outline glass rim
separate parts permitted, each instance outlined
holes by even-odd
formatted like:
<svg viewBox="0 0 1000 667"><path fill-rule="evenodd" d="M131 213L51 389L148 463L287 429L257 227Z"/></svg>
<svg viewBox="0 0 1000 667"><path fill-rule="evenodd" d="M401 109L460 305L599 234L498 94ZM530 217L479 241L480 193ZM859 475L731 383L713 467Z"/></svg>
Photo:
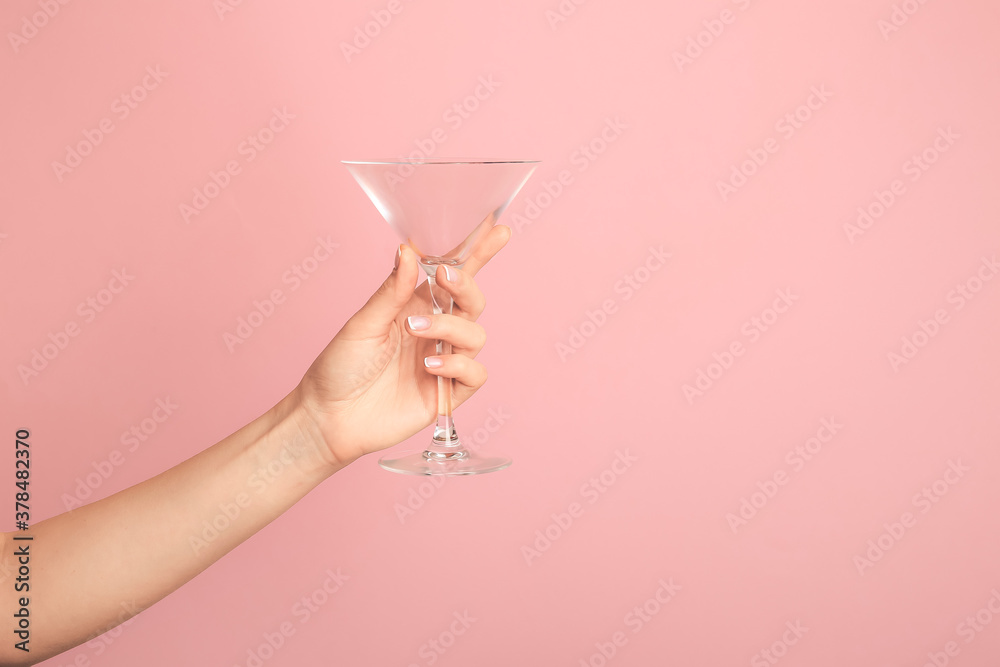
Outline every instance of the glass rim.
<svg viewBox="0 0 1000 667"><path fill-rule="evenodd" d="M399 158L356 160L341 160L341 164L350 165L418 165L423 164L428 165L467 164L471 165L478 164L539 164L541 160L515 160L472 158L446 157L428 157L426 158Z"/></svg>

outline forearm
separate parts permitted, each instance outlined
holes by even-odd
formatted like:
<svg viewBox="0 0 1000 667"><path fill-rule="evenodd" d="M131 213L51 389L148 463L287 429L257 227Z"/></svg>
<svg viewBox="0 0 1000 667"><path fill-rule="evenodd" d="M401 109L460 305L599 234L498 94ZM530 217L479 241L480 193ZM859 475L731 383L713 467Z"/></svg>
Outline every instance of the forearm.
<svg viewBox="0 0 1000 667"><path fill-rule="evenodd" d="M9 664L6 658L37 661L59 653L113 627L171 593L280 515L338 468L320 455L310 421L303 416L294 392L266 414L214 446L151 479L99 501L42 522L18 536L33 535L32 542L6 540L3 557L9 567L17 568L13 554L17 546L30 545L30 593L15 593L12 585L3 587L0 596L4 610L14 609L16 597L30 596L32 634L29 654L12 649L12 641L0 646L0 663ZM1 616L12 619L6 610Z"/></svg>

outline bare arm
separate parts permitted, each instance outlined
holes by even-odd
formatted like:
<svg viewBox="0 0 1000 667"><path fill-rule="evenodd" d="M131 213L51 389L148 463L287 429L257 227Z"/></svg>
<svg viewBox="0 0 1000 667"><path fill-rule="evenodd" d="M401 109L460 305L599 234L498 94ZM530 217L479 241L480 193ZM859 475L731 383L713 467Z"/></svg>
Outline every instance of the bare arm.
<svg viewBox="0 0 1000 667"><path fill-rule="evenodd" d="M267 413L214 446L151 479L99 501L46 520L15 536L33 538L30 542L6 536L3 554L9 571L17 571L16 549L29 550L30 591L16 595L29 597L30 629L29 652L18 650L8 625L0 654L2 664L31 664L66 650L116 626L171 593L283 513L339 467L317 457L316 435L294 392ZM4 609L16 609L12 584L4 587ZM12 623L13 611L3 615L5 626Z"/></svg>
<svg viewBox="0 0 1000 667"><path fill-rule="evenodd" d="M0 643L0 665L28 665L44 660L109 630L174 591L287 510L330 475L361 456L396 444L432 422L437 413L436 375L456 378L454 401L459 405L486 381L486 370L473 359L485 342L485 334L475 321L486 303L471 277L508 241L509 229L497 226L461 272L452 267L450 282L439 268L437 279L455 297L455 315L430 315L426 285L413 291L419 269L413 251L403 245L397 267L365 306L342 329L309 369L301 383L271 410L222 441L153 478L101 500L41 522L24 532L0 534L0 571L17 571L17 549L29 549L30 592L16 592L8 579L0 588ZM30 598L30 639L27 652L14 648L14 615L20 597ZM426 368L423 358L433 354L437 337L452 342L453 350L437 368ZM406 320L409 315L429 317L430 327L414 330Z"/></svg>

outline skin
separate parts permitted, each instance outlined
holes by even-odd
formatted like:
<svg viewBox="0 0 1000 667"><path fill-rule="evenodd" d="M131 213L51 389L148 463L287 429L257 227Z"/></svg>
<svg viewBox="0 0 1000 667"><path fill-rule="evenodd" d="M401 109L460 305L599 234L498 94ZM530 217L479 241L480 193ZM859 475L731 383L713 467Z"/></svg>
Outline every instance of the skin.
<svg viewBox="0 0 1000 667"><path fill-rule="evenodd" d="M320 483L358 458L401 442L432 423L437 417L437 376L454 378L453 405L460 405L487 381L486 368L474 359L485 343L485 330L476 322L486 302L472 277L509 241L510 228L498 225L489 232L462 270L438 268L435 280L456 300L453 314L432 315L427 283L414 290L420 269L413 249L400 245L397 266L364 307L349 320L309 368L299 384L273 408L229 437L165 472L111 496L33 525L30 530L0 534L0 572L12 572L0 588L0 629L9 638L0 644L0 665L29 665L50 658L114 627L173 592L286 511ZM18 597L30 596L30 653L13 648L14 612L19 608ZM16 547L30 545L30 593L16 593L11 581L17 574ZM250 500L212 541L203 539L205 525L242 500ZM452 351L436 369L425 366L425 358L434 357L437 338L452 343ZM408 325L408 316L428 317L430 327L418 332ZM33 542L13 541L13 536L33 536Z"/></svg>

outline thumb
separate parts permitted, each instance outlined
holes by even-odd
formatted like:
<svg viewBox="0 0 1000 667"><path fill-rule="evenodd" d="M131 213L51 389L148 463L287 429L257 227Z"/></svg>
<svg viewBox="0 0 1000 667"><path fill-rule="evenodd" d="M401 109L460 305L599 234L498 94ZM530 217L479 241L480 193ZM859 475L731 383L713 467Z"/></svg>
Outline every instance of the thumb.
<svg viewBox="0 0 1000 667"><path fill-rule="evenodd" d="M397 266L367 302L348 322L344 327L351 338L367 338L385 335L403 307L412 297L419 271L416 254L408 245L400 244L397 253Z"/></svg>

